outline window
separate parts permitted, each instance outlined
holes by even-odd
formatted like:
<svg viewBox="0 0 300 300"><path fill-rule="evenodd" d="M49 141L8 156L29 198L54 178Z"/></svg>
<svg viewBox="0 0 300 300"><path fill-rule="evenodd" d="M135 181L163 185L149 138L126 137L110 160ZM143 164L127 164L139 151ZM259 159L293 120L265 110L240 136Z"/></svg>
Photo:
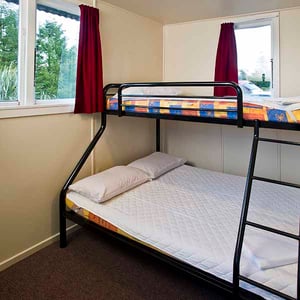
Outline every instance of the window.
<svg viewBox="0 0 300 300"><path fill-rule="evenodd" d="M77 51L79 32L79 8L67 2L55 0L2 0L0 4L0 79L0 118L3 110L17 108L33 108L37 107L42 108L54 106L57 108L61 105L74 105L77 57ZM18 28L25 28L20 33Z"/></svg>
<svg viewBox="0 0 300 300"><path fill-rule="evenodd" d="M235 23L235 31L237 46L239 79L239 83L243 91L244 98L263 97L275 97L279 95L278 84L278 48L278 17L274 15L271 17Z"/></svg>

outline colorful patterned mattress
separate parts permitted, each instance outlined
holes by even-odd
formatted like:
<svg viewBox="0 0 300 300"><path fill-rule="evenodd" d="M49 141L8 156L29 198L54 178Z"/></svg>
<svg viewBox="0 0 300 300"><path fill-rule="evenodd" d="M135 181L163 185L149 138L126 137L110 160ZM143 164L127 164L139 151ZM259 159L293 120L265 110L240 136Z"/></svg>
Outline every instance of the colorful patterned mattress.
<svg viewBox="0 0 300 300"><path fill-rule="evenodd" d="M236 104L236 100L221 99L215 100L179 98L165 98L161 99L157 98L142 97L123 97L123 102L124 106L122 109L128 112L163 114L179 115L186 116L195 116L216 118L229 119L237 119ZM255 120L290 123L300 123L300 97L296 97L292 98L278 98L276 99L256 98L244 101L243 109L244 119L247 120ZM116 96L112 96L114 97L107 99L107 110L118 110L118 100ZM216 111L218 110L227 110L225 111Z"/></svg>

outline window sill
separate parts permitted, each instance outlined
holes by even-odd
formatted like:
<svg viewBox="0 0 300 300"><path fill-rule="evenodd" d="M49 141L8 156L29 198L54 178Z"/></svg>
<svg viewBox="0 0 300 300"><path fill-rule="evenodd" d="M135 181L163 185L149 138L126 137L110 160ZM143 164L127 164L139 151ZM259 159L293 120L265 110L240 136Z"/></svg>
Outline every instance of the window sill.
<svg viewBox="0 0 300 300"><path fill-rule="evenodd" d="M74 109L74 104L36 104L38 105L30 106L11 106L1 107L0 105L0 119L5 118L12 118L23 117L36 116L45 115L58 114L73 113Z"/></svg>

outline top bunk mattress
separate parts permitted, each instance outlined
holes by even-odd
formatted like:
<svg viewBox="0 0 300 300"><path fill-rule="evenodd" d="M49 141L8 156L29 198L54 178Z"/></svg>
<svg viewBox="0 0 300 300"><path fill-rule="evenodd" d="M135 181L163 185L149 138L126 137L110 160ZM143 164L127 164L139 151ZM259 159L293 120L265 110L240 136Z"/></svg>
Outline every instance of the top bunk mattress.
<svg viewBox="0 0 300 300"><path fill-rule="evenodd" d="M66 197L77 206L91 212L106 222L126 233L132 237L182 261L231 282L232 276L233 259L245 183L245 178L201 169L184 165L169 172L159 178L146 183L100 204L95 203L84 197L74 192L69 192ZM289 232L298 234L300 209L300 191L292 187L279 186L264 182L254 182L249 214L249 220ZM243 248L243 253L241 261L241 274L295 297L296 293L297 262L281 263L272 261L274 245L269 248L269 266L262 268L257 262L256 258L250 255L248 248ZM246 228L245 243L249 245L258 237L271 234L271 241L274 237L272 233L264 233L255 229ZM263 296L268 299L278 299L278 297L242 282L241 286ZM297 241L293 245L296 257L297 255Z"/></svg>
<svg viewBox="0 0 300 300"><path fill-rule="evenodd" d="M225 119L237 119L237 112L235 111L237 106L236 100L222 99L213 100L211 99L199 99L181 98L177 97L173 98L158 98L144 96L134 97L124 97L122 99L123 107L123 111L128 112L142 113L165 114L185 116L190 116ZM300 123L300 97L271 99L264 97L259 98L249 99L243 101L243 116L245 120L257 120L270 122L293 123ZM118 100L116 96L107 99L106 107L108 111L114 111L118 109Z"/></svg>

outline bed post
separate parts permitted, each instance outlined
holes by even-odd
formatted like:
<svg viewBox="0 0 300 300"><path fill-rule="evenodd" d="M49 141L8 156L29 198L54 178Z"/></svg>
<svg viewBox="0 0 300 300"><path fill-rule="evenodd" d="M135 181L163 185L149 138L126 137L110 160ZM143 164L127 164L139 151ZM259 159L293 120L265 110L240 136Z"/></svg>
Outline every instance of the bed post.
<svg viewBox="0 0 300 300"><path fill-rule="evenodd" d="M300 238L298 241L298 262L297 277L297 299L300 299ZM300 237L300 221L299 223L299 239Z"/></svg>
<svg viewBox="0 0 300 300"><path fill-rule="evenodd" d="M66 199L66 195L68 188L72 183L76 177L92 151L100 138L102 135L106 127L106 113L102 111L101 116L101 125L98 131L92 140L82 156L72 172L67 180L64 185L60 193L59 203L60 227L60 247L62 248L66 247L67 243L66 226L66 205L65 201Z"/></svg>
<svg viewBox="0 0 300 300"><path fill-rule="evenodd" d="M66 194L61 191L59 201L59 222L60 228L60 248L64 248L67 246L67 242L66 225L66 220L65 211L66 213L65 196Z"/></svg>
<svg viewBox="0 0 300 300"><path fill-rule="evenodd" d="M159 152L160 150L160 119L156 119L156 151Z"/></svg>

